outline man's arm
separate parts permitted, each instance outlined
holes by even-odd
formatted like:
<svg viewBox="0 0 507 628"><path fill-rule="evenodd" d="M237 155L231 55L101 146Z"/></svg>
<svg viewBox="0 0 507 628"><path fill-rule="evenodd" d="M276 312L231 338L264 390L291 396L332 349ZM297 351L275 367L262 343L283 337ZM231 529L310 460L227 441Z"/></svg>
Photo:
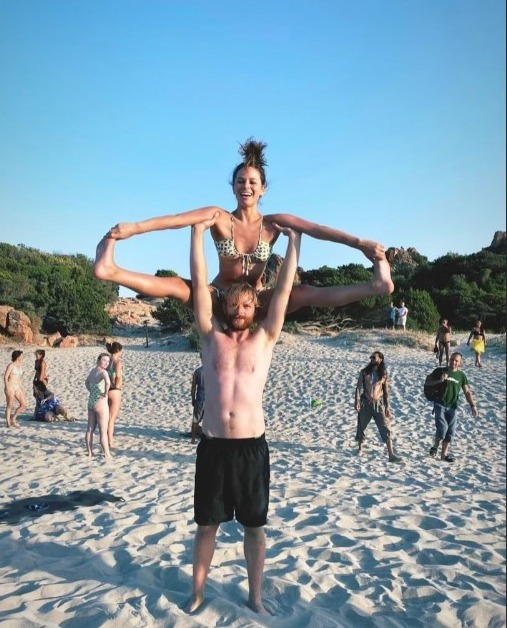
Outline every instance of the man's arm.
<svg viewBox="0 0 507 628"><path fill-rule="evenodd" d="M383 398L386 417L390 415L389 401L388 382L388 378L386 375L382 386Z"/></svg>
<svg viewBox="0 0 507 628"><path fill-rule="evenodd" d="M190 263L192 286L193 310L197 328L199 333L202 337L208 334L212 329L214 325L218 325L213 316L212 305L212 297L208 286L207 267L204 251L204 231L214 223L218 214L215 214L213 218L200 223L193 226L191 232Z"/></svg>
<svg viewBox="0 0 507 628"><path fill-rule="evenodd" d="M477 407L474 401L472 393L470 389L467 384L463 384L462 389L469 404L471 408L472 412L472 414L474 417L478 415L478 412Z"/></svg>
<svg viewBox="0 0 507 628"><path fill-rule="evenodd" d="M288 236L287 251L279 272L277 281L268 309L267 314L260 327L264 329L271 340L275 342L281 331L295 276L299 257L301 234L291 229L280 228L283 234Z"/></svg>
<svg viewBox="0 0 507 628"><path fill-rule="evenodd" d="M361 410L360 409L360 396L362 392L364 383L363 372L361 371L356 385L355 392L355 402L354 404L357 411Z"/></svg>

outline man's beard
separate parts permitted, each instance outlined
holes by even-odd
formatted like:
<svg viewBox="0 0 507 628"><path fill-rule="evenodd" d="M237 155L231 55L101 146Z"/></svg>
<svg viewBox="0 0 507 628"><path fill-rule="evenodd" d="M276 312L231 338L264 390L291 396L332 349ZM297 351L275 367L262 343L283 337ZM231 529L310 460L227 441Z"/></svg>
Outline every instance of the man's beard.
<svg viewBox="0 0 507 628"><path fill-rule="evenodd" d="M253 322L253 319L244 317L228 317L227 324L229 329L236 331L243 331L250 328Z"/></svg>

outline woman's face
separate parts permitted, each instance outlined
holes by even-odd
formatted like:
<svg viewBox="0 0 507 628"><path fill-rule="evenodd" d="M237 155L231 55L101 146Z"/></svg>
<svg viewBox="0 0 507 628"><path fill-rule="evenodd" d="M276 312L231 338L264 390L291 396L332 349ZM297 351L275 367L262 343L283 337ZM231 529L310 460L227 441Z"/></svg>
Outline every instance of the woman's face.
<svg viewBox="0 0 507 628"><path fill-rule="evenodd" d="M233 187L233 191L238 203L239 208L255 207L262 196L265 192L265 186L262 184L260 172L254 167L247 167L239 170L234 181Z"/></svg>
<svg viewBox="0 0 507 628"><path fill-rule="evenodd" d="M102 356L99 361L98 365L103 369L105 370L108 368L110 361L110 360L109 356Z"/></svg>

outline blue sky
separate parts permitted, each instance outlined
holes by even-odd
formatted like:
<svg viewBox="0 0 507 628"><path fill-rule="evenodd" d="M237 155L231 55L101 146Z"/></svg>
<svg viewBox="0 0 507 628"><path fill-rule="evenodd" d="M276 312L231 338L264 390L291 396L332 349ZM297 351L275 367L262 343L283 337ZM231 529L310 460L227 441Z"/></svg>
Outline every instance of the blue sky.
<svg viewBox="0 0 507 628"><path fill-rule="evenodd" d="M193 0L0 0L0 210L0 241L31 246L47 252L82 253L92 258L98 241L112 225L213 204L232 210L235 206L229 183L239 144L251 135L267 143L269 189L262 206L264 213L288 212L393 246L414 247L431 260L450 252L471 253L489 245L496 230L505 230L506 167L505 90L505 3L501 0L265 0L248 3ZM117 261L125 267L149 273L168 268L188 277L189 229L138 236L117 245ZM300 264L304 269L368 262L360 253L347 247L303 238ZM217 271L216 256L208 245L210 275ZM283 254L283 240L275 250Z"/></svg>

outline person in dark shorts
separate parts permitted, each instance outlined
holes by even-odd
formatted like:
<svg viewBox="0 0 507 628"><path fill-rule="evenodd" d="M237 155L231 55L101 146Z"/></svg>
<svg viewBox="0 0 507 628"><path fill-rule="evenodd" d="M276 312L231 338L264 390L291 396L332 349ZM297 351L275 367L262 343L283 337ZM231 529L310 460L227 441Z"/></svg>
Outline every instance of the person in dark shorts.
<svg viewBox="0 0 507 628"><path fill-rule="evenodd" d="M269 453L264 434L265 428L262 399L274 347L281 331L297 267L301 235L291 229L276 227L288 237L287 250L266 315L253 331L251 329L258 304L256 289L247 283L235 284L224 292L221 303L226 326L213 314L212 299L208 286L206 259L204 253L204 231L215 223L216 216L192 227L191 269L194 317L202 342L202 357L206 398L201 440L197 448L194 503L194 518L198 526L194 542L192 595L186 610L195 612L204 602L204 590L215 547L215 538L220 524L235 518L244 527L244 551L247 567L249 590L248 606L257 613L265 612L262 600L262 583L266 545L263 527L266 523L269 500ZM250 198L249 181L244 182L245 199Z"/></svg>

